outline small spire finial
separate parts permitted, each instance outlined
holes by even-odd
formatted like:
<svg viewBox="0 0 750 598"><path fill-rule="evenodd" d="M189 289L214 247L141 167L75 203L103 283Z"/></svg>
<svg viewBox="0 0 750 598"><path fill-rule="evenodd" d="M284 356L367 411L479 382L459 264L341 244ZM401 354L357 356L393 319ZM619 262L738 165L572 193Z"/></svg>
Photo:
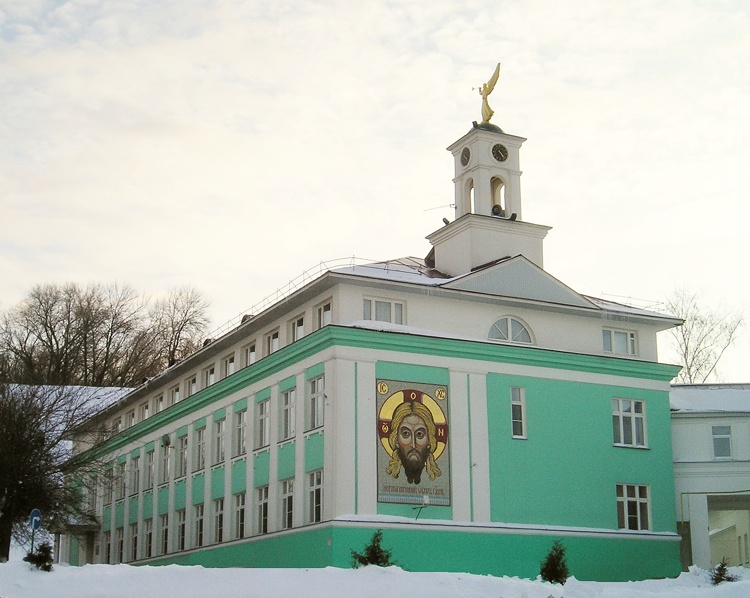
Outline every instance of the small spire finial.
<svg viewBox="0 0 750 598"><path fill-rule="evenodd" d="M493 91L499 77L501 63L498 63L493 74L489 80L479 88L479 92L482 97L482 124L488 124L494 113L488 102L488 97Z"/></svg>

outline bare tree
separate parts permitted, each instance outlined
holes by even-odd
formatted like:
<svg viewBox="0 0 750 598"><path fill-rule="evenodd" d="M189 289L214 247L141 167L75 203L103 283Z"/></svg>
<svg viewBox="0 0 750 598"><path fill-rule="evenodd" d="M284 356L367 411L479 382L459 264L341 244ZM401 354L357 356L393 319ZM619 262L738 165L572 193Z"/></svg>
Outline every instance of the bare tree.
<svg viewBox="0 0 750 598"><path fill-rule="evenodd" d="M91 480L99 465L91 461L71 460L71 433L99 408L94 394L84 387L48 387L0 384L0 490L0 562L7 560L12 536L21 534L32 508L39 508L47 521L53 523L69 517L81 518L86 512L80 494L81 484L73 485L66 483L66 477L77 476L82 480Z"/></svg>
<svg viewBox="0 0 750 598"><path fill-rule="evenodd" d="M197 349L208 324L207 312L208 304L196 290L189 288L175 289L149 308L149 302L129 286L107 285L91 285L85 288L72 284L61 286L51 284L36 286L22 302L8 311L0 320L0 380L32 384L111 386L135 386Z"/></svg>
<svg viewBox="0 0 750 598"><path fill-rule="evenodd" d="M209 303L192 287L182 287L170 290L166 297L157 301L151 313L151 318L155 328L159 350L159 356L169 367L198 349L209 322L206 314Z"/></svg>
<svg viewBox="0 0 750 598"><path fill-rule="evenodd" d="M676 291L666 299L665 306L670 313L684 320L683 325L668 331L672 341L673 348L678 354L682 369L677 378L678 383L694 384L703 383L718 376L717 364L736 338L737 333L745 320L742 314L710 311L699 303L697 294L682 289Z"/></svg>

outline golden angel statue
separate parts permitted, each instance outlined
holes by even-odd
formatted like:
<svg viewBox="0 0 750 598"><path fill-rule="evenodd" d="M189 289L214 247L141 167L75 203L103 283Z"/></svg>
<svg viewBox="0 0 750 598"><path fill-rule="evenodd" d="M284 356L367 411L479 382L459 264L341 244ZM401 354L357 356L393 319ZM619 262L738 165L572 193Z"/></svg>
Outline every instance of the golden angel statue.
<svg viewBox="0 0 750 598"><path fill-rule="evenodd" d="M493 74L489 80L479 88L479 92L482 97L482 123L489 123L490 120L494 113L488 102L488 97L493 90L499 77L501 63L498 63Z"/></svg>

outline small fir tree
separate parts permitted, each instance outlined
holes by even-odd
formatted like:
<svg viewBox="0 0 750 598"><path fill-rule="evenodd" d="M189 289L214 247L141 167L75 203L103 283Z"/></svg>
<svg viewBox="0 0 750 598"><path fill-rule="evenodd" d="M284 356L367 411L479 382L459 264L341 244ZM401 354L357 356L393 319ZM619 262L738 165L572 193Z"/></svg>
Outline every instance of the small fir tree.
<svg viewBox="0 0 750 598"><path fill-rule="evenodd" d="M353 550L351 551L352 557L352 564L353 568L359 568L359 566L366 566L371 564L383 567L391 566L395 564L391 559L392 552L381 547L382 535L382 531L378 530L374 534L369 544L364 549L363 553L358 553Z"/></svg>
<svg viewBox="0 0 750 598"><path fill-rule="evenodd" d="M53 556L52 555L52 547L48 542L44 542L37 547L36 551L28 553L23 559L24 561L28 562L43 571L50 572L52 569Z"/></svg>
<svg viewBox="0 0 750 598"><path fill-rule="evenodd" d="M725 581L732 582L737 580L737 576L733 575L728 572L728 567L726 562L726 558L723 558L710 574L711 582L712 580L713 585L717 585Z"/></svg>
<svg viewBox="0 0 750 598"><path fill-rule="evenodd" d="M557 539L553 544L545 560L541 562L540 575L543 580L554 583L565 584L570 573L565 560L565 546Z"/></svg>

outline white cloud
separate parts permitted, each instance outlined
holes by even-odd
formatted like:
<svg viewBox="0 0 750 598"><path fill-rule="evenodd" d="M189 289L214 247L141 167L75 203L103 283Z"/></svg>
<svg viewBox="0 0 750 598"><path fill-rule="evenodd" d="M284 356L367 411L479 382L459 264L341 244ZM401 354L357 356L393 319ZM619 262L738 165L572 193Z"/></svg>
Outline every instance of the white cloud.
<svg viewBox="0 0 750 598"><path fill-rule="evenodd" d="M16 302L35 282L120 280L152 292L191 282L213 298L217 323L234 315L317 261L355 254L376 259L428 252L425 237L451 210L424 211L453 202L451 160L444 148L480 118L477 86L489 77L496 61L503 61L500 83L491 97L496 122L508 132L529 138L522 151L525 219L554 226L547 240L546 265L551 272L578 290L656 299L685 281L747 307L748 287L736 271L747 250L744 170L748 161L750 74L743 63L750 50L747 7L733 2L494 2L250 2L99 2L20 2L4 4L0 37L0 174L2 215L0 308Z"/></svg>

